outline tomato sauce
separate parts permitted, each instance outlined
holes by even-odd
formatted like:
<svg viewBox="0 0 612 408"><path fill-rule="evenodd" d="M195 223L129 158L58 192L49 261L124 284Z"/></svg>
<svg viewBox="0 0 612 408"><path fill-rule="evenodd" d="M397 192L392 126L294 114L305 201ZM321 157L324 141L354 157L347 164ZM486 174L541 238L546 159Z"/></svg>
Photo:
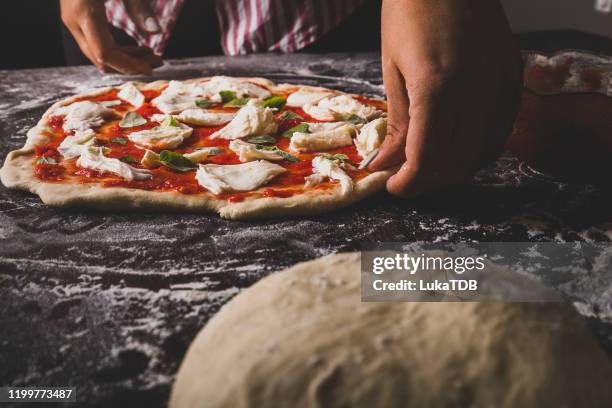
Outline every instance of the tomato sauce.
<svg viewBox="0 0 612 408"><path fill-rule="evenodd" d="M57 149L62 140L73 132L63 132L64 117L59 116L49 117L48 124L51 130L48 145L36 147L36 160L43 158L52 158L57 164L37 164L35 170L36 176L46 181L65 181L86 183L97 183L107 187L120 187L154 191L174 191L183 194L198 194L208 191L195 181L194 171L181 172L162 166L150 170L154 177L150 180L128 181L116 175L78 167L75 159L63 160ZM274 116L280 128L274 136L276 140L275 145L299 158L298 162L282 161L276 163L287 169L287 172L276 177L260 189L252 192L220 194L214 197L232 202L242 202L248 197L258 196L281 198L287 198L304 192L304 178L312 175L312 160L318 153L295 153L289 151L290 139L282 136L283 132L304 122L322 122L311 117L300 108L286 107ZM145 125L124 129L119 126L119 119L108 122L96 130L96 145L106 147L105 156L113 158L128 160L133 167L144 168L140 163L145 151L129 140L128 135L133 132L152 128L160 124L150 120L153 115L162 113L150 102L161 93L162 90L143 90L146 102L135 111L148 120ZM205 163L224 165L241 164L238 156L229 149L229 140L210 138L212 134L225 126L199 127L190 125L194 130L192 136L181 144L175 151L182 154L187 153L202 147L217 147L225 152L208 158ZM345 154L352 164L356 165L362 160L354 145L330 150L329 154ZM77 100L90 100L95 102L119 100L117 88L93 97L84 97ZM386 111L386 102L362 97L355 97L362 102ZM366 170L347 170L353 179L358 180L367 176L370 172ZM335 182L329 181L309 189L323 192L335 186ZM123 102L110 108L122 114L131 108L130 103ZM305 119L280 120L285 111L290 111ZM210 109L215 111L234 112L238 108L226 108L214 104Z"/></svg>

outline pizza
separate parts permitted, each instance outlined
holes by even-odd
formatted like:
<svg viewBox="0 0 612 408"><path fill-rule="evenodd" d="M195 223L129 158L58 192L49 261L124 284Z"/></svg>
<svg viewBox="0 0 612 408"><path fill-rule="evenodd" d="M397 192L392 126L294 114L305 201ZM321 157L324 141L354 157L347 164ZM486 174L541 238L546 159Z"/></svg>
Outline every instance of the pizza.
<svg viewBox="0 0 612 408"><path fill-rule="evenodd" d="M5 187L27 190L39 195L44 203L56 206L94 207L105 210L132 209L217 212L223 217L233 219L257 218L318 213L349 205L382 189L391 171L371 172L366 166L376 154L386 134L386 104L384 100L349 94L326 88L274 83L266 79L214 76L183 81L129 82L117 87L101 89L62 100L50 107L36 126L29 131L24 147L9 153L0 172L0 178Z"/></svg>

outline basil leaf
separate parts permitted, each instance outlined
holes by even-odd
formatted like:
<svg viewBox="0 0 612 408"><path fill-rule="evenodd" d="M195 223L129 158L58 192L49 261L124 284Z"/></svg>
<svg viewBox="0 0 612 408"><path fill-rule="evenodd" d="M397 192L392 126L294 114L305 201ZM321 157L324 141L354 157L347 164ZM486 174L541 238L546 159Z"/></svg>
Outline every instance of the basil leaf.
<svg viewBox="0 0 612 408"><path fill-rule="evenodd" d="M295 132L308 133L309 131L309 127L307 123L303 123L289 129L282 134L282 136L287 138L291 138Z"/></svg>
<svg viewBox="0 0 612 408"><path fill-rule="evenodd" d="M249 100L249 98L235 98L231 100L223 105L225 107L241 107L247 104Z"/></svg>
<svg viewBox="0 0 612 408"><path fill-rule="evenodd" d="M305 118L298 114L292 111L286 111L284 112L283 112L279 119L282 121L289 120L304 120Z"/></svg>
<svg viewBox="0 0 612 408"><path fill-rule="evenodd" d="M124 128L129 128L143 125L147 123L146 119L139 114L135 112L128 112L124 117L119 124L119 127Z"/></svg>
<svg viewBox="0 0 612 408"><path fill-rule="evenodd" d="M256 144L271 144L276 143L276 139L274 137L267 135L259 135L261 136L257 136L249 137L247 140L248 142Z"/></svg>
<svg viewBox="0 0 612 408"><path fill-rule="evenodd" d="M40 157L37 161L37 164L45 164L54 165L58 164L56 160L52 157L48 157L42 156L44 157Z"/></svg>
<svg viewBox="0 0 612 408"><path fill-rule="evenodd" d="M278 96L273 96L268 98L263 101L263 106L265 107L272 108L281 109L285 106L286 102L287 102L285 98Z"/></svg>
<svg viewBox="0 0 612 408"><path fill-rule="evenodd" d="M278 154L286 160L292 162L299 162L300 160L299 158L288 153L283 150L278 149L278 150L276 153Z"/></svg>
<svg viewBox="0 0 612 408"><path fill-rule="evenodd" d="M182 155L178 153L166 150L162 150L159 155L159 162L167 167L181 172L185 172L193 170L197 167L196 165Z"/></svg>
<svg viewBox="0 0 612 408"><path fill-rule="evenodd" d="M257 144L256 147L257 150L273 152L277 154L283 158L284 159L291 162L299 162L300 160L299 158L288 153L283 150L280 149L276 146L266 146Z"/></svg>
<svg viewBox="0 0 612 408"><path fill-rule="evenodd" d="M349 160L348 156L344 154L336 154L332 155L327 153L322 153L324 154L320 154L320 156L328 160L342 162L348 162Z"/></svg>
<svg viewBox="0 0 612 408"><path fill-rule="evenodd" d="M210 101L205 99L200 99L202 100L197 100L195 101L195 105L200 108L210 108L212 105L213 107L213 102Z"/></svg>
<svg viewBox="0 0 612 408"><path fill-rule="evenodd" d="M234 99L238 99L237 98L236 92L227 90L223 90L219 92L219 94L221 97L223 103L226 103Z"/></svg>
<svg viewBox="0 0 612 408"><path fill-rule="evenodd" d="M112 139L111 140L112 143L116 143L122 145L127 145L128 141L126 138L121 137L117 137Z"/></svg>
<svg viewBox="0 0 612 408"><path fill-rule="evenodd" d="M160 126L163 127L180 127L180 125L178 121L172 116L170 115L162 122Z"/></svg>
<svg viewBox="0 0 612 408"><path fill-rule="evenodd" d="M137 160L130 156L123 156L118 159L123 162L128 164L132 164L137 162Z"/></svg>
<svg viewBox="0 0 612 408"><path fill-rule="evenodd" d="M366 119L354 114L351 114L347 119L346 121L353 124L357 125L359 124L363 124L367 123L367 120Z"/></svg>

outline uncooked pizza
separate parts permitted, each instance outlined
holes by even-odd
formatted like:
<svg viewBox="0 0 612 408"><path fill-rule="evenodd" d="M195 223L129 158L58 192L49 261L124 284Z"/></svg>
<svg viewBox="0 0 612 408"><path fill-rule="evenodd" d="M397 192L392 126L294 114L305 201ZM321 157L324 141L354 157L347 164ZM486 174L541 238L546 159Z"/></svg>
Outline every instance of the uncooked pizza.
<svg viewBox="0 0 612 408"><path fill-rule="evenodd" d="M228 218L255 218L317 213L348 205L383 188L390 171L370 172L366 166L376 154L386 133L386 103L382 100L348 94L325 88L274 83L266 79L217 76L183 81L157 81L149 84L130 82L115 88L107 88L63 100L53 105L29 133L24 147L9 154L0 173L2 182L8 187L28 190L39 195L48 205L93 207L107 210L137 208L153 210L215 211Z"/></svg>

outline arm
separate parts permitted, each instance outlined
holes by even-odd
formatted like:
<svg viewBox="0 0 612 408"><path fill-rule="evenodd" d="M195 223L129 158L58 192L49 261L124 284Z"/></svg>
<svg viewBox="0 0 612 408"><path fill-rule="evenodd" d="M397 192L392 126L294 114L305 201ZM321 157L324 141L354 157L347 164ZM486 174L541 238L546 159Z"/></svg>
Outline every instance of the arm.
<svg viewBox="0 0 612 408"><path fill-rule="evenodd" d="M377 170L402 164L401 168L386 184L391 193L402 196L410 196L462 183L488 162L497 158L511 130L520 100L522 81L522 62L499 0L384 0L382 8L382 58L384 83L388 99L389 113L388 135L377 158L370 165L370 169Z"/></svg>
<svg viewBox="0 0 612 408"><path fill-rule="evenodd" d="M117 46L108 28L103 0L60 0L61 14L62 20L74 37L86 57L99 69L104 72L118 72L124 74L150 74L153 68L161 65L161 59L148 48L131 46ZM159 32L160 28L151 11L147 2L139 0L124 0L125 7L141 32L150 34Z"/></svg>

